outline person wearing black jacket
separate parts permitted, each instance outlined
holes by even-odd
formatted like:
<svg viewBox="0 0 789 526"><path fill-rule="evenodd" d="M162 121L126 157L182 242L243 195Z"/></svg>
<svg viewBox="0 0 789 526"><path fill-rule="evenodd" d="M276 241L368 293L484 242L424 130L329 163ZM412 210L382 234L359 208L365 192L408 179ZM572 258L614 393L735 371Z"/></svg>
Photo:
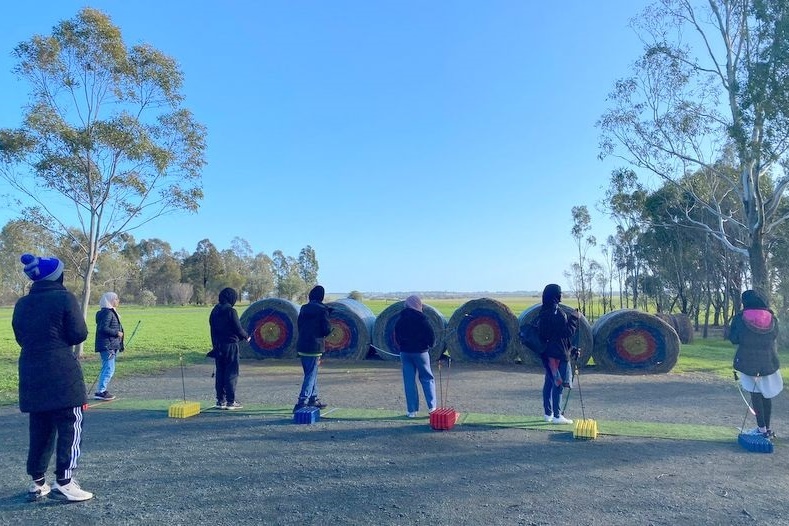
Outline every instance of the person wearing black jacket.
<svg viewBox="0 0 789 526"><path fill-rule="evenodd" d="M93 395L95 399L109 401L116 397L108 391L109 383L114 374L117 354L124 351L124 331L117 311L120 301L118 295L113 292L104 293L99 301L100 308L96 315L95 352L100 353L102 364L98 379L97 390Z"/></svg>
<svg viewBox="0 0 789 526"><path fill-rule="evenodd" d="M421 300L418 296L412 295L405 299L405 306L395 324L394 335L399 346L407 413L407 418L416 418L419 408L419 396L416 383L416 377L418 376L429 413L433 412L436 408L436 398L435 381L430 365L429 349L435 344L435 334L426 316L422 311L423 306Z"/></svg>
<svg viewBox="0 0 789 526"><path fill-rule="evenodd" d="M308 297L309 302L301 306L297 319L298 335L296 346L298 356L300 357L303 370L303 381L293 413L306 406L317 407L321 409L327 407L319 398L319 391L317 377L320 360L325 348L324 340L332 331L329 319L330 309L323 302L326 293L322 286L317 285L310 290Z"/></svg>
<svg viewBox="0 0 789 526"><path fill-rule="evenodd" d="M219 302L215 305L210 314L209 321L212 344L212 350L209 354L214 357L216 366L215 380L216 400L216 408L232 410L243 408L241 404L236 400L236 389L239 372L239 341L244 340L249 341L250 337L241 325L236 311L233 307L237 300L237 294L234 289L229 287L221 290L218 297Z"/></svg>
<svg viewBox="0 0 789 526"><path fill-rule="evenodd" d="M33 282L29 293L16 302L12 318L12 325L16 341L21 347L19 362L19 406L22 413L29 413L29 445L27 461L27 472L33 479L28 491L28 499L35 500L49 494L70 501L83 501L92 498L93 494L83 490L72 477L81 453L83 406L86 402L86 391L82 369L72 347L86 341L88 330L77 299L63 286L63 263L56 258L42 258L29 254L23 254L20 259L24 266L24 272ZM51 488L46 482L45 474L54 451L56 453L55 478Z"/></svg>
<svg viewBox="0 0 789 526"><path fill-rule="evenodd" d="M562 290L558 284L549 284L544 289L542 296L542 303L538 317L539 336L546 345L542 360L545 372L544 383L542 393L544 409L544 421L556 424L573 424L572 420L565 417L561 412L561 399L563 388L571 384L571 375L569 371L569 364L572 348L571 339L577 330L578 322L578 316L573 314L568 316L560 306Z"/></svg>
<svg viewBox="0 0 789 526"><path fill-rule="evenodd" d="M769 308L766 300L754 290L746 290L741 294L743 311L736 314L732 320L729 333L729 340L738 347L733 362L734 370L739 372L738 379L743 390L751 393L751 398L756 417L758 428L742 431L749 434L760 434L771 440L775 435L771 428L772 399L782 391L783 385L777 348L778 320Z"/></svg>

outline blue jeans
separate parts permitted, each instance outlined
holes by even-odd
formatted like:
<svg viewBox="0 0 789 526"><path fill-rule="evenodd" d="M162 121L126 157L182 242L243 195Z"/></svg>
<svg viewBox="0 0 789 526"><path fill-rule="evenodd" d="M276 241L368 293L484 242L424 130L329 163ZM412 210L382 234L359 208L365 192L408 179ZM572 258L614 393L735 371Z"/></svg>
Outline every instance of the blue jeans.
<svg viewBox="0 0 789 526"><path fill-rule="evenodd" d="M543 357L542 359L545 371L544 383L542 392L544 409L544 414L556 417L560 416L561 412L561 397L563 390L563 386L557 386L553 373L550 368L549 363L547 358ZM567 378L568 374L568 362L562 360L559 364L559 371L562 376L564 384L569 384L571 378Z"/></svg>
<svg viewBox="0 0 789 526"><path fill-rule="evenodd" d="M100 354L102 362L102 366L99 375L97 390L96 392L101 393L107 391L108 386L112 377L113 377L115 370L115 363L116 351L102 351Z"/></svg>
<svg viewBox="0 0 789 526"><path fill-rule="evenodd" d="M419 397L416 382L417 375L418 375L429 412L437 407L436 398L435 381L431 370L429 353L426 351L419 353L413 353L401 352L400 354L407 409L408 413L419 411Z"/></svg>
<svg viewBox="0 0 789 526"><path fill-rule="evenodd" d="M318 368L320 357L314 356L301 356L301 362L304 374L304 377L298 399L298 404L303 404L310 400L314 401L314 400L318 399L318 387L317 380Z"/></svg>

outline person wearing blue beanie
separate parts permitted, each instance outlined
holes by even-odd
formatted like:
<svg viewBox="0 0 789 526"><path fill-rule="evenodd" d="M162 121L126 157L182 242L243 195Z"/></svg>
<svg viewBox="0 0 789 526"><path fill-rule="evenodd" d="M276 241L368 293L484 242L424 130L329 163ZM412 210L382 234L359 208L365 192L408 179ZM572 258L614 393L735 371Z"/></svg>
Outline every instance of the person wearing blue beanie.
<svg viewBox="0 0 789 526"><path fill-rule="evenodd" d="M33 282L29 293L16 302L12 317L12 326L16 340L21 348L19 360L19 404L21 412L29 414L29 445L27 461L27 473L33 478L27 494L30 500L36 500L50 494L54 497L70 501L84 501L92 498L93 494L82 489L72 477L81 453L83 406L86 402L86 392L82 369L73 348L87 339L88 330L77 298L63 286L63 263L55 257L44 258L24 253L20 258L25 273ZM50 488L45 477L53 451L56 455L55 480Z"/></svg>

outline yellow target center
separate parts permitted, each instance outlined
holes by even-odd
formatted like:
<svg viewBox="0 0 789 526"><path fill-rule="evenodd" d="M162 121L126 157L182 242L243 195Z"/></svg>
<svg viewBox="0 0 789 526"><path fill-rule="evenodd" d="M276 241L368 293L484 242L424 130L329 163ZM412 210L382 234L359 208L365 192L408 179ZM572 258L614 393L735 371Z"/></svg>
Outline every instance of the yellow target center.
<svg viewBox="0 0 789 526"><path fill-rule="evenodd" d="M480 324L473 327L471 334L472 338L475 343L484 345L490 343L493 339L495 335L495 331L487 324Z"/></svg>
<svg viewBox="0 0 789 526"><path fill-rule="evenodd" d="M626 336L623 347L627 350L627 352L633 356L639 356L648 352L649 350L648 342L643 335L637 333Z"/></svg>
<svg viewBox="0 0 789 526"><path fill-rule="evenodd" d="M273 323L265 323L260 327L258 331L260 335L262 341L267 342L272 342L276 341L280 338L281 332L281 328L277 324Z"/></svg>

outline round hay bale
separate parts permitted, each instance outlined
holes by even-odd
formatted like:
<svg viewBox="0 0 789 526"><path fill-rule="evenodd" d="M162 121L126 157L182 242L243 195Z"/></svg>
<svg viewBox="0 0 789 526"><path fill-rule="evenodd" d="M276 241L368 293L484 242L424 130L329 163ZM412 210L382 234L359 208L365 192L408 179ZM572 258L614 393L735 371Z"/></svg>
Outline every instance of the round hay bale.
<svg viewBox="0 0 789 526"><path fill-rule="evenodd" d="M560 303L560 308L568 315L579 315L579 321L578 328L571 342L575 346L581 349L581 357L579 361L579 366L584 368L592 357L593 347L593 340L592 327L588 320L581 314L576 312L576 309ZM532 351L520 343L519 338L516 338L519 351L524 363L528 365L538 365L542 367L541 359ZM521 313L518 318L518 325L519 329L533 320L538 314L542 304L537 304L528 308Z"/></svg>
<svg viewBox="0 0 789 526"><path fill-rule="evenodd" d="M672 314L659 312L654 315L669 325L676 330L677 330L676 322L675 318Z"/></svg>
<svg viewBox="0 0 789 526"><path fill-rule="evenodd" d="M682 344L688 344L693 342L694 336L694 327L689 315L682 313L673 315L674 323L674 327Z"/></svg>
<svg viewBox="0 0 789 526"><path fill-rule="evenodd" d="M400 351L394 328L405 305L405 301L398 301L389 306L376 317L372 335L372 339L377 355L386 360L397 360L399 355ZM446 347L445 342L445 335L447 320L438 310L431 306L423 303L423 312L426 316L435 334L435 343L430 352L431 359L437 359Z"/></svg>
<svg viewBox="0 0 789 526"><path fill-rule="evenodd" d="M325 338L325 349L324 358L333 359L364 359L368 351L375 322L375 316L369 308L360 302L349 298L344 298L326 304L331 308L329 317L333 332Z"/></svg>
<svg viewBox="0 0 789 526"><path fill-rule="evenodd" d="M519 344L517 336L518 328L517 318L505 304L489 298L469 300L454 312L447 325L446 340L452 359L462 361L493 362L514 361Z"/></svg>
<svg viewBox="0 0 789 526"><path fill-rule="evenodd" d="M669 372L674 366L679 356L680 342L676 332L669 324L653 315L631 309L623 309L608 313L597 320L592 329L594 341L593 358L600 368L624 374L655 374Z"/></svg>
<svg viewBox="0 0 789 526"><path fill-rule="evenodd" d="M298 313L300 309L299 305L286 299L276 298L267 298L253 303L241 314L240 323L251 336L250 342L240 342L240 357L267 358L292 358L296 356L297 322Z"/></svg>

